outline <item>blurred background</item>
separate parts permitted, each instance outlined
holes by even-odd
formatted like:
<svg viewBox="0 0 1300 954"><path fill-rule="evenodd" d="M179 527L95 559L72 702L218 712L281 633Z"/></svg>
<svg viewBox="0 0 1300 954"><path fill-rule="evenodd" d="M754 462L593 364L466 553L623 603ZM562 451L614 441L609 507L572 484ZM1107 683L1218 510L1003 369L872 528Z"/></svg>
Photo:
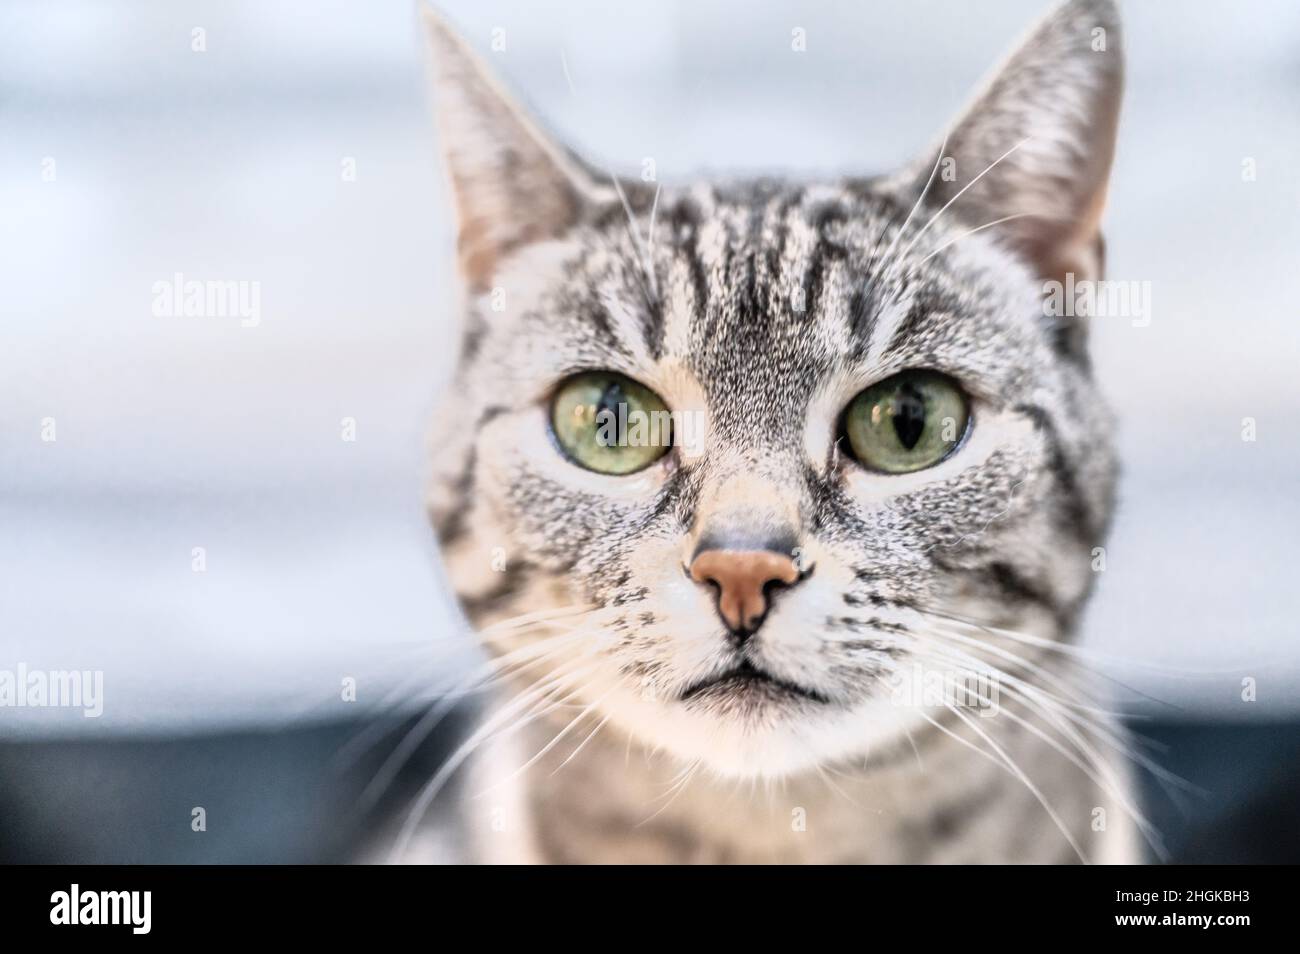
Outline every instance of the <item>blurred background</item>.
<svg viewBox="0 0 1300 954"><path fill-rule="evenodd" d="M78 708L0 708L0 861L291 861L353 858L450 746L465 716L454 713L368 813L356 801L412 717L476 658L443 583L422 506L426 421L456 351L454 243L432 127L414 0L0 2L0 669L103 671L103 715L87 719ZM1284 0L1123 4L1129 81L1106 222L1110 278L1151 282L1151 323L1100 319L1093 336L1096 369L1122 421L1122 501L1084 638L1166 766L1203 790L1177 804L1150 784L1150 807L1177 860L1300 861L1300 643L1297 636L1300 447L1288 428L1300 410L1300 320L1292 290L1300 252L1300 8ZM653 4L447 0L439 5L522 98L579 150L632 174L650 156L665 181L711 172L826 174L881 172L921 151L1048 3L659 1ZM259 319L157 316L153 286L183 278L257 283ZM191 831L191 807L207 808L208 832ZM791 51L793 28L805 30L806 52Z"/></svg>

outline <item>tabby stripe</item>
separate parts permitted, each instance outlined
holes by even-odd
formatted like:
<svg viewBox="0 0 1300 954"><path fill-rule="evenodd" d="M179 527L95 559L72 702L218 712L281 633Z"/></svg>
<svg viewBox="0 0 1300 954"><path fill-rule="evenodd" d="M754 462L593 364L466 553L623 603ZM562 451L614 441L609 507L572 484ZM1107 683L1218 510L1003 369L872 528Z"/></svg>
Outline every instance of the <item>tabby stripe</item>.
<svg viewBox="0 0 1300 954"><path fill-rule="evenodd" d="M810 258L810 262L802 281L806 315L820 314L820 299L828 259L842 262L847 256L847 251L843 246L828 239L825 233L827 226L844 221L845 213L839 206L828 203L815 210L811 223L818 235L818 240Z"/></svg>
<svg viewBox="0 0 1300 954"><path fill-rule="evenodd" d="M509 563L499 582L485 593L475 596L460 595L460 602L467 616L472 620L479 615L496 608L505 599L525 588L535 567L525 560L514 560Z"/></svg>
<svg viewBox="0 0 1300 954"><path fill-rule="evenodd" d="M1035 604L1047 610L1062 630L1068 630L1072 615L1068 607L1063 607L1045 590L1031 581L1010 564L1004 561L997 561L988 565L986 569L987 574L1002 593L1011 599Z"/></svg>
<svg viewBox="0 0 1300 954"><path fill-rule="evenodd" d="M675 204L670 215L674 235L688 269L694 292L696 311L696 320L702 320L708 309L710 299L707 278L702 261L698 253L698 231L701 213L695 202L689 197L684 197Z"/></svg>
<svg viewBox="0 0 1300 954"><path fill-rule="evenodd" d="M1059 433L1045 410L1039 406L1024 403L1013 406L1013 410L1028 416L1048 442L1050 457L1049 468L1061 495L1057 500L1065 518L1057 522L1080 543L1088 547L1093 546L1102 535L1102 528L1098 527L1070 468Z"/></svg>
<svg viewBox="0 0 1300 954"><path fill-rule="evenodd" d="M919 290L911 301L905 315L895 328L885 353L900 350L910 343L924 328L925 322L938 312L947 315L958 315L961 310L960 302L950 295L938 295Z"/></svg>
<svg viewBox="0 0 1300 954"><path fill-rule="evenodd" d="M475 484L474 476L477 462L477 449L475 445L470 445L464 463L452 486L452 494L456 504L447 517L436 525L435 529L443 546L448 546L464 535L467 529L466 522L472 506L469 499L473 492ZM495 418L509 409L503 406L495 405L487 408L476 421L473 429L476 435Z"/></svg>
<svg viewBox="0 0 1300 954"><path fill-rule="evenodd" d="M643 528L651 526L671 508L676 504L684 502L685 478L683 472L679 469L673 472L667 479L656 500L653 507L642 523Z"/></svg>
<svg viewBox="0 0 1300 954"><path fill-rule="evenodd" d="M985 784L971 792L967 789L959 798L944 802L932 809L927 817L928 840L933 843L937 841L956 837L978 820L992 808L1001 806L1001 798L1006 790L1006 779L996 772Z"/></svg>

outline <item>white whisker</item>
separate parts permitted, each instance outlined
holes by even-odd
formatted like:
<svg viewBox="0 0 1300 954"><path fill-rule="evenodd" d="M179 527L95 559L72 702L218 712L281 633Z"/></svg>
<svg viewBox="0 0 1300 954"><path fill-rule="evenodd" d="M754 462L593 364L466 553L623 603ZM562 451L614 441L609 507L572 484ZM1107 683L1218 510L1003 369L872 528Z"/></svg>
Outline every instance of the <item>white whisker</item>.
<svg viewBox="0 0 1300 954"><path fill-rule="evenodd" d="M538 762L564 738L611 693L606 692L580 711L578 715L557 732L551 740L521 766L505 777L473 797L479 798L522 776L526 771Z"/></svg>
<svg viewBox="0 0 1300 954"><path fill-rule="evenodd" d="M1003 161L1034 137L1026 137L1006 151L964 186L927 221L898 256L897 261L905 260L907 255L920 239L939 218L971 188Z"/></svg>
<svg viewBox="0 0 1300 954"><path fill-rule="evenodd" d="M411 808L390 854L390 860L395 863L400 860L438 792L471 754L490 739L500 738L519 729L544 714L535 709L537 703L543 701L568 674L563 668L542 686L527 690L506 703L491 716L444 762L420 791ZM525 716L516 718L522 710Z"/></svg>
<svg viewBox="0 0 1300 954"><path fill-rule="evenodd" d="M556 768L551 774L553 776L573 760L609 721L611 717L608 715L601 719L587 736L583 740Z"/></svg>
<svg viewBox="0 0 1300 954"><path fill-rule="evenodd" d="M864 294L868 294L875 284L876 275L887 276L892 272L894 262L893 255L903 235L916 212L920 208L929 192L944 157L948 138L945 134L930 174L916 200L896 233L894 238L882 258L883 267L878 269L867 284Z"/></svg>
<svg viewBox="0 0 1300 954"><path fill-rule="evenodd" d="M967 231L951 239L932 251L915 266L919 268L931 259L966 237L1015 219L1032 216L1030 213L1017 213L999 218Z"/></svg>
<svg viewBox="0 0 1300 954"><path fill-rule="evenodd" d="M1022 782L1048 814L1082 862L1088 863L1088 859L1072 834L1038 787L1012 758L985 732L958 708L946 704L945 708L970 728L972 732L984 739L1001 760L1003 765Z"/></svg>

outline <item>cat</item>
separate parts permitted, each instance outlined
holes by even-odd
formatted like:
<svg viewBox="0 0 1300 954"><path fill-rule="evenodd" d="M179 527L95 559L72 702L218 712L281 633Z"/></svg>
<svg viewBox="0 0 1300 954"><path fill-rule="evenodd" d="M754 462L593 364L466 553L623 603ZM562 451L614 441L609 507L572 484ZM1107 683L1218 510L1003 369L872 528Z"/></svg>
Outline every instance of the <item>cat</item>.
<svg viewBox="0 0 1300 954"><path fill-rule="evenodd" d="M429 509L452 585L491 658L482 680L494 700L447 770L469 760L462 813L474 860L493 862L1137 862L1147 826L1133 800L1124 737L1079 695L1081 665L1069 644L1096 575L1091 563L1108 530L1117 472L1112 417L1092 377L1084 322L1044 312L1045 282L1099 280L1104 262L1099 225L1115 141L1124 66L1117 12L1110 0L1070 0L1048 14L935 146L890 175L815 181L775 178L659 184L607 175L550 137L510 97L440 15L425 8L438 126L459 225L458 260L467 298L458 372L434 423Z"/></svg>

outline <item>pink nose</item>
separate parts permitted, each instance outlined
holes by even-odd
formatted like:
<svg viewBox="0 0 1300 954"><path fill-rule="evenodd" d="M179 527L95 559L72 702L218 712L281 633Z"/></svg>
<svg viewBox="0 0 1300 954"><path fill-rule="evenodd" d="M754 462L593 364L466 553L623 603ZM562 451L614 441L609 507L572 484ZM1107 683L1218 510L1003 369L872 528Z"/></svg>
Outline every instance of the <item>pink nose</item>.
<svg viewBox="0 0 1300 954"><path fill-rule="evenodd" d="M766 550L744 550L710 549L697 554L690 566L690 576L697 582L714 584L717 588L717 609L732 633L751 635L761 624L768 608L768 590L774 584L789 586L800 579L800 571L789 556Z"/></svg>

